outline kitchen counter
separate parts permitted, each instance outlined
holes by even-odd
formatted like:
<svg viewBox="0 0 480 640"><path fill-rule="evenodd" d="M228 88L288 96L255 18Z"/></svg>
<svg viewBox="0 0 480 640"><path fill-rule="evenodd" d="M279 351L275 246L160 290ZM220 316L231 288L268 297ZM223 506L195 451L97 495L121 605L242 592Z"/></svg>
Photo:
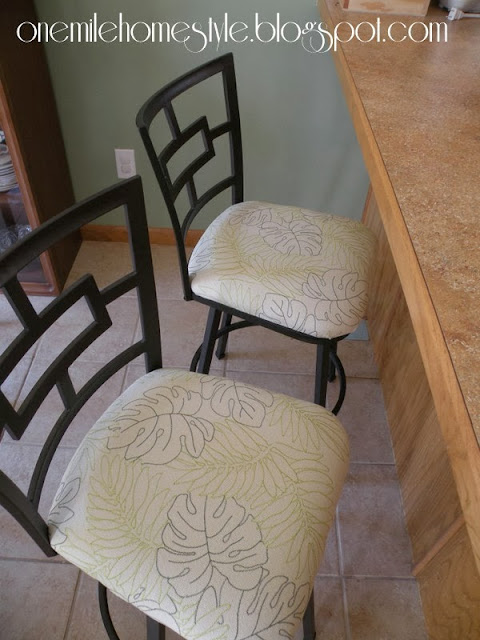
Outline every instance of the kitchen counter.
<svg viewBox="0 0 480 640"><path fill-rule="evenodd" d="M332 52L371 180L373 205L367 206L365 220L386 241L380 255L391 259L397 280L406 304L406 317L400 323L397 299L388 313L382 309L392 289L381 282L384 263L377 264L376 298L370 306L369 319L381 370L397 460L418 577L429 571L429 579L420 582L425 605L434 577L435 557L448 561L449 546L462 532L475 570L468 598L478 607L480 599L480 448L480 187L480 21L465 19L448 23L448 43L380 42L363 43L353 40ZM383 36L391 22L446 22L446 12L432 6L426 18L346 12L333 0L320 0L319 8L330 32L343 20L355 25L380 18ZM422 409L414 413L408 405L418 403L417 390L422 384L412 379L409 363L401 361L413 340L419 353L418 375L427 377ZM434 495L435 487L445 481L450 517L439 523L435 510L445 510ZM437 477L427 482L419 463L414 481L409 461L423 444L425 474L436 468ZM432 511L430 522L422 522L411 491L423 486L422 498ZM411 323L412 336L406 333L403 347L396 350L394 336L384 324L391 323L401 334L404 323ZM432 632L432 637L480 637L480 619L463 635L442 635L440 631ZM440 438L442 450L430 459L429 453ZM432 402L433 419L425 409L429 395ZM405 372L393 385L395 367ZM414 437L423 429L429 444ZM346 37L349 28L341 25L338 32ZM396 353L397 361L392 365L387 356ZM453 626L454 634L465 627ZM439 459L443 475L438 477ZM401 401L402 387L408 388ZM374 314L383 314L381 323Z"/></svg>

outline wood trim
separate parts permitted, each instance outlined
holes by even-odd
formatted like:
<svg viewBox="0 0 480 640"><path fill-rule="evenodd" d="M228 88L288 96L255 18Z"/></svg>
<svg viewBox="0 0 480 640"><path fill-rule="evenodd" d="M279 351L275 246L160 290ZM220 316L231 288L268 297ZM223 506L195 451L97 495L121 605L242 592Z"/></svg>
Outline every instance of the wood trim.
<svg viewBox="0 0 480 640"><path fill-rule="evenodd" d="M339 46L333 57L370 177L384 227L392 252L415 332L453 472L477 566L480 570L480 450L471 421L436 312L432 301L380 151L342 46ZM318 0L321 15L331 33L344 14L333 5L333 0Z"/></svg>
<svg viewBox="0 0 480 640"><path fill-rule="evenodd" d="M95 225L91 224L85 226L82 230L82 239L92 241L119 242L128 242L128 235L126 227L121 225ZM169 228L150 228L149 233L150 243L157 245L176 245L173 229ZM194 247L204 232L203 230L191 229L187 232L186 242L186 246Z"/></svg>
<svg viewBox="0 0 480 640"><path fill-rule="evenodd" d="M480 617L478 613L480 606L480 581L466 528L461 525L455 534L447 543L436 556L435 561L428 563L418 575L417 579L420 589L429 637L433 640L478 640L480 636Z"/></svg>
<svg viewBox="0 0 480 640"><path fill-rule="evenodd" d="M425 568L449 542L458 532L464 525L465 523L463 515L460 515L452 524L449 528L430 550L420 562L415 565L412 571L413 576L417 577Z"/></svg>
<svg viewBox="0 0 480 640"><path fill-rule="evenodd" d="M431 555L432 549L439 549L439 539L444 546L446 534L462 514L455 482L429 385L406 303L375 199L370 189L363 219L365 224L373 231L377 238L377 248L371 281L368 312L370 336L373 344L380 375L399 479L401 487L407 526L410 536L414 563L418 564Z"/></svg>

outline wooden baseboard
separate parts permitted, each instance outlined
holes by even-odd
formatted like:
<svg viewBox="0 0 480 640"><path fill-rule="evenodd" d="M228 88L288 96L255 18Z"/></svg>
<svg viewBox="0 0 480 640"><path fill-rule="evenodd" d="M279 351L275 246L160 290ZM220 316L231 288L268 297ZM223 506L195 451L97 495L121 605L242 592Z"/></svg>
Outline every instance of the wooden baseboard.
<svg viewBox="0 0 480 640"><path fill-rule="evenodd" d="M95 241L118 242L128 242L127 230L125 226L107 225L93 225L86 225L82 230L82 236L83 240ZM157 245L175 245L175 237L172 228L149 228L150 243ZM195 246L203 233L203 230L191 229L187 232L186 245L191 247Z"/></svg>

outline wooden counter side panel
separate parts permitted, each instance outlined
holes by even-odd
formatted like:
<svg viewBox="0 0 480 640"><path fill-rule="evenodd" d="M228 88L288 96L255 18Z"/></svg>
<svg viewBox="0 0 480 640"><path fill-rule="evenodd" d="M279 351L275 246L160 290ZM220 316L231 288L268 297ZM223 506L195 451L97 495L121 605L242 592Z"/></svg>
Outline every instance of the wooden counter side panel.
<svg viewBox="0 0 480 640"><path fill-rule="evenodd" d="M449 460L407 306L374 198L370 197L363 219L377 236L377 267L373 276L368 315L369 329L381 375L382 385L402 492L405 512L415 563L421 562L424 558L462 513Z"/></svg>
<svg viewBox="0 0 480 640"><path fill-rule="evenodd" d="M480 636L480 579L477 572L475 560L468 535L464 525L417 577L419 583L425 617L431 640L478 640Z"/></svg>

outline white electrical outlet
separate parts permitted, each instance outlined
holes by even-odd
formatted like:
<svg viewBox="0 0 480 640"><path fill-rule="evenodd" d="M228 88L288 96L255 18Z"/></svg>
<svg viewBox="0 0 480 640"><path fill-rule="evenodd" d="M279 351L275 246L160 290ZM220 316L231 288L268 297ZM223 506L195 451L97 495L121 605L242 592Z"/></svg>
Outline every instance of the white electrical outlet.
<svg viewBox="0 0 480 640"><path fill-rule="evenodd" d="M115 156L117 172L118 177L122 179L128 178L136 175L135 153L133 149L115 149Z"/></svg>

